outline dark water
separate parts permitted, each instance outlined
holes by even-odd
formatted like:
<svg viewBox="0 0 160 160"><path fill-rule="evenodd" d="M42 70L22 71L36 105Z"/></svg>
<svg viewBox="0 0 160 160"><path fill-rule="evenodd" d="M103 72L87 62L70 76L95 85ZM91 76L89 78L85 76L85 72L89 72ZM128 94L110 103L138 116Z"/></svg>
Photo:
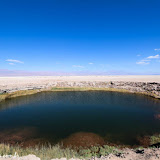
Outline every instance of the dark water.
<svg viewBox="0 0 160 160"><path fill-rule="evenodd" d="M156 133L160 133L160 121L158 115L160 112L160 100L141 95L135 94L112 92L95 91L85 92L77 92L44 92L32 95L10 99L0 103L0 142L4 141L10 143L20 143L29 139L34 140L48 141L52 143L56 143L74 133L81 132L92 132L102 137L105 141L120 144L134 145L138 142L136 140L138 136L147 135L151 135Z"/></svg>

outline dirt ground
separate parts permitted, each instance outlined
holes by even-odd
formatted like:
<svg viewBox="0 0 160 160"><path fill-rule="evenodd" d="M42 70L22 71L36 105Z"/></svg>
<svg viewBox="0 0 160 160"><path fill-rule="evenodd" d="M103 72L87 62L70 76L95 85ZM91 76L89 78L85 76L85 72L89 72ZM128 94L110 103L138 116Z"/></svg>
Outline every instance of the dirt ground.
<svg viewBox="0 0 160 160"><path fill-rule="evenodd" d="M138 150L124 149L122 153L121 154L115 155L111 154L105 157L97 158L92 158L89 160L156 160L160 159L160 149L156 148L154 149L144 149ZM18 157L14 156L12 157L6 156L4 157L0 157L0 160L40 160L40 158L39 158L34 155L27 155L29 156ZM65 158L60 158L62 159L58 159L61 160L68 160ZM72 160L81 160L79 159L69 159ZM51 159L54 160L59 160L57 159Z"/></svg>

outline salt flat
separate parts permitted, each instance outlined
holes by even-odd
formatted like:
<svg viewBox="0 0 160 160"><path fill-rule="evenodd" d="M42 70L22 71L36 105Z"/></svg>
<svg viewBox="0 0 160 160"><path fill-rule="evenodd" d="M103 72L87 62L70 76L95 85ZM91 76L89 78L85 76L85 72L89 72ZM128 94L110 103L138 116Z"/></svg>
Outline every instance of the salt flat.
<svg viewBox="0 0 160 160"><path fill-rule="evenodd" d="M39 76L13 77L0 77L0 89L10 89L18 87L34 86L45 85L49 85L54 82L79 82L83 81L90 82L95 82L93 81L100 82L118 81L131 82L153 82L160 83L160 75L127 75L121 76L117 75L119 76Z"/></svg>

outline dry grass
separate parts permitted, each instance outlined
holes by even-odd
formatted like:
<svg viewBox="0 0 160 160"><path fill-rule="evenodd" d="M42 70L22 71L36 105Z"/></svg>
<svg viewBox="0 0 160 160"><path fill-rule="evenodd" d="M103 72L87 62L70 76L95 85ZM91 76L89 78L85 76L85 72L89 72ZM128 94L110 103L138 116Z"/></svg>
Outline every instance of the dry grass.
<svg viewBox="0 0 160 160"><path fill-rule="evenodd" d="M40 158L42 159L40 160L49 160L55 158L64 158L64 157L68 159L73 158L88 159L92 157L98 157L105 156L111 153L115 154L120 152L121 151L112 146L110 146L104 145L106 146L93 147L86 149L78 148L80 149L76 150L69 148L63 148L59 145L51 146L52 145L42 146L30 147L26 148L22 148L18 146L13 146L4 144L0 144L0 155L15 155L15 153L19 156L23 156L31 154L33 154Z"/></svg>
<svg viewBox="0 0 160 160"><path fill-rule="evenodd" d="M123 89L109 88L93 88L95 87L91 88L87 88L83 87L82 88L76 87L72 88L74 87L67 87L65 88L61 87L63 88L59 87L54 87L56 88L52 88L51 91L109 91L124 92L130 92L127 90Z"/></svg>
<svg viewBox="0 0 160 160"><path fill-rule="evenodd" d="M10 93L8 98L11 98L21 96L29 95L34 94L40 92L40 90L22 90L20 91L15 91L17 92Z"/></svg>
<svg viewBox="0 0 160 160"><path fill-rule="evenodd" d="M34 147L22 148L18 146L13 146L4 144L0 144L0 155L15 155L15 153L19 156L23 156L31 154L33 154L40 158L42 159L40 160L49 160L53 158L60 158L64 157L69 158L74 158L78 156L77 151L75 151L71 149L68 148L64 149L61 148L60 145L50 146L52 145L45 147L47 146L38 146Z"/></svg>
<svg viewBox="0 0 160 160"><path fill-rule="evenodd" d="M14 98L15 97L28 95L35 94L41 91L39 90L19 90L21 91L11 92L13 93L8 93L0 94L0 102L6 99L10 98Z"/></svg>
<svg viewBox="0 0 160 160"><path fill-rule="evenodd" d="M0 102L6 99L7 98L7 94L1 94L0 97Z"/></svg>

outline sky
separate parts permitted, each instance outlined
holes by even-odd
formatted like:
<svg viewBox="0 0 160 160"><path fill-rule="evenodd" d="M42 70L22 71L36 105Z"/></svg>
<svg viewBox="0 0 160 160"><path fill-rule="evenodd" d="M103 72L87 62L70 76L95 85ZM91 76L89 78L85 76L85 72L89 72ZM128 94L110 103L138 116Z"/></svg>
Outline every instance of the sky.
<svg viewBox="0 0 160 160"><path fill-rule="evenodd" d="M160 74L160 0L0 0L0 74L9 74L12 72L19 75L25 73L54 75L55 73L68 74L84 74L88 75L95 74Z"/></svg>

